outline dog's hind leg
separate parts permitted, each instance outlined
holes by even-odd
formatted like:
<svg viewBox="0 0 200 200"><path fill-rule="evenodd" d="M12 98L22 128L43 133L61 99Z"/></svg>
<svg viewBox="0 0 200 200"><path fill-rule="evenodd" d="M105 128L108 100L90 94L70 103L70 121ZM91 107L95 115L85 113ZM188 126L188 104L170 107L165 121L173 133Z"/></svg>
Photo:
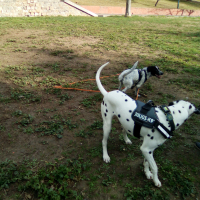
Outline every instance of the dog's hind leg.
<svg viewBox="0 0 200 200"><path fill-rule="evenodd" d="M124 128L122 130L124 140L126 144L132 144L131 140L129 139L126 132Z"/></svg>
<svg viewBox="0 0 200 200"><path fill-rule="evenodd" d="M110 158L107 151L107 141L110 133L111 127L111 122L112 118L111 120L107 121L109 120L104 120L103 123L103 138L102 142L103 152L103 160L107 163L108 163L110 162Z"/></svg>
<svg viewBox="0 0 200 200"><path fill-rule="evenodd" d="M106 100L104 97L103 103L101 105L101 113L103 121L103 138L102 142L103 154L103 159L106 163L110 162L110 158L107 151L107 141L111 130L112 120L112 119L114 115L111 107L112 107Z"/></svg>
<svg viewBox="0 0 200 200"><path fill-rule="evenodd" d="M131 88L131 86L126 86L122 91L123 92L127 92L125 91Z"/></svg>
<svg viewBox="0 0 200 200"><path fill-rule="evenodd" d="M135 89L136 101L138 98L139 96L140 98L139 92L139 88L137 86Z"/></svg>

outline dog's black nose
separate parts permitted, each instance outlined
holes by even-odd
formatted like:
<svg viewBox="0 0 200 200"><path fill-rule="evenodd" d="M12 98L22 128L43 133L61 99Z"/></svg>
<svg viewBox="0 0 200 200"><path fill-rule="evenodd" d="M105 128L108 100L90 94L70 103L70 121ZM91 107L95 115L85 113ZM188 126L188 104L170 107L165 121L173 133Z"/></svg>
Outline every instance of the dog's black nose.
<svg viewBox="0 0 200 200"><path fill-rule="evenodd" d="M200 114L200 109L197 109L193 112L196 114Z"/></svg>
<svg viewBox="0 0 200 200"><path fill-rule="evenodd" d="M164 74L161 70L159 75L163 75Z"/></svg>

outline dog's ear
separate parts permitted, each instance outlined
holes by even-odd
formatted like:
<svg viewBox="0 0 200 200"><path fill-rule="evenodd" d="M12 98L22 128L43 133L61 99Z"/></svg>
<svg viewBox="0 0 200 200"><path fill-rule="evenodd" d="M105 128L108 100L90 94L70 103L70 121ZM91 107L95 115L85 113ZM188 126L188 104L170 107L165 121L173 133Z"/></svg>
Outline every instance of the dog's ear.
<svg viewBox="0 0 200 200"><path fill-rule="evenodd" d="M170 106L175 105L173 104L175 103L171 102L167 105Z"/></svg>

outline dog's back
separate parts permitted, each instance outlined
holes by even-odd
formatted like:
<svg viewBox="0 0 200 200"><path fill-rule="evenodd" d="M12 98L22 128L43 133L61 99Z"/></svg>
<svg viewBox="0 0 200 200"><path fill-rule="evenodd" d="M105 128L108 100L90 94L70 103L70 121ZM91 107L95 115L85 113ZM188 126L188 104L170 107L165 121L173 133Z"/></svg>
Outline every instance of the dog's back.
<svg viewBox="0 0 200 200"><path fill-rule="evenodd" d="M132 67L133 68L125 70L119 75L118 80L121 82L122 81L124 77L125 77L131 73L135 70L138 64L138 60Z"/></svg>

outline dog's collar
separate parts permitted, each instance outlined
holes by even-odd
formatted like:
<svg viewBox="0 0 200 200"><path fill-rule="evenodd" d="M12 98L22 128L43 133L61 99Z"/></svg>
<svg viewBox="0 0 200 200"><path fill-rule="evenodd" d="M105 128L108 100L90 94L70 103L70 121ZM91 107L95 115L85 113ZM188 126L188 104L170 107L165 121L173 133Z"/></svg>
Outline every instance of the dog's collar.
<svg viewBox="0 0 200 200"><path fill-rule="evenodd" d="M171 132L173 132L175 130L175 126L174 122L173 117L168 107L164 105L160 106L160 108L164 113L167 119L167 121L168 121L171 128Z"/></svg>

